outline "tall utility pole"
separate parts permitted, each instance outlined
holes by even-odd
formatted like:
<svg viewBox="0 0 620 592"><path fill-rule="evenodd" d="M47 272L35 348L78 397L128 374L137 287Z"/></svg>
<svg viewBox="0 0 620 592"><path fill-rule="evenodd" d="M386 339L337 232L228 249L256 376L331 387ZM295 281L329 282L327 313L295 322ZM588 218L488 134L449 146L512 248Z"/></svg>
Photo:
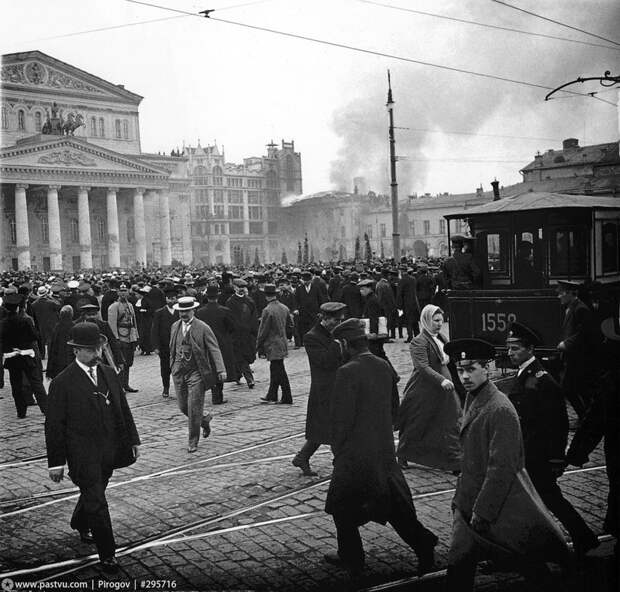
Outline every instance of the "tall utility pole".
<svg viewBox="0 0 620 592"><path fill-rule="evenodd" d="M396 164L397 158L395 154L394 122L393 117L393 112L394 102L392 96L391 81L390 76L390 72L388 69L388 93L386 106L389 114L389 139L390 153L391 191L392 213L392 233L393 257L397 263L400 259L400 237L398 225L398 186L396 178Z"/></svg>

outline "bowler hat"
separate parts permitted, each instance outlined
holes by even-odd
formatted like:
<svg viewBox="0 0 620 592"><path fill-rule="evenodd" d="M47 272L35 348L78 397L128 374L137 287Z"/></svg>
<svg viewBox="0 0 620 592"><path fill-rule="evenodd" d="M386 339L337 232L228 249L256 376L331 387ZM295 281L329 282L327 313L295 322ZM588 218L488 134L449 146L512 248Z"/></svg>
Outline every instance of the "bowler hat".
<svg viewBox="0 0 620 592"><path fill-rule="evenodd" d="M19 306L23 301L23 296L17 293L10 293L4 295L3 301L3 305L9 308L15 308Z"/></svg>
<svg viewBox="0 0 620 592"><path fill-rule="evenodd" d="M267 296L276 296L277 294L276 286L273 284L265 284L264 287L264 294Z"/></svg>
<svg viewBox="0 0 620 592"><path fill-rule="evenodd" d="M98 347L107 343L107 338L99 332L99 328L96 323L88 322L81 322L74 325L71 330L70 339L67 343L67 345L78 347L84 347L91 348Z"/></svg>
<svg viewBox="0 0 620 592"><path fill-rule="evenodd" d="M456 362L462 362L466 360L472 361L477 360L482 360L487 361L495 358L495 350L493 345L486 341L474 338L464 338L462 339L456 339L449 342L444 346L444 352Z"/></svg>
<svg viewBox="0 0 620 592"><path fill-rule="evenodd" d="M355 318L350 318L338 325L333 331L334 338L339 339L343 339L350 341L366 337L365 324L361 319Z"/></svg>
<svg viewBox="0 0 620 592"><path fill-rule="evenodd" d="M220 291L219 286L216 284L208 284L205 292L207 297L216 297L219 295Z"/></svg>

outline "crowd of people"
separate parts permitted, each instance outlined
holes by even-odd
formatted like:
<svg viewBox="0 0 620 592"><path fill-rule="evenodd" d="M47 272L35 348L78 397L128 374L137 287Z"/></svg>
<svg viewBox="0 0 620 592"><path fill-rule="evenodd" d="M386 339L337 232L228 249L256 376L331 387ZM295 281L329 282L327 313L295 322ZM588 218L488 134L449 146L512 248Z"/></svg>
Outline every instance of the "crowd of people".
<svg viewBox="0 0 620 592"><path fill-rule="evenodd" d="M270 363L270 381L260 403L291 405L294 391L284 365L290 347L305 349L311 380L306 419L306 440L291 462L307 476L314 476L310 458L322 444L332 446L333 470L325 510L334 517L338 552L325 554L325 560L357 576L364 567L364 551L358 527L370 521L389 523L417 555L420 575L433 569L437 535L419 521L404 473L413 463L458 475L447 577L448 590L473 590L476 565L483 558L518 568L533 585L548 591L551 579L546 560L574 567L552 512L570 534L579 561L599 543L596 535L562 493L557 481L568 464L581 466L603 438L610 488L604 531L618 536L618 405L620 333L617 317L593 326L595 315L578 297L578 286L566 281L558 285L558 298L566 310L558 350L566 362L558 382L535 357L540 341L535 328L514 321L506 333L506 348L517 373L504 395L489 379L495 348L481 339L447 339L442 329L447 316L445 290L472 286L477 273L471 257L455 257L437 266L424 262L294 266L274 265L256 270L202 269L52 276L7 272L0 278L0 347L19 419L35 401L44 415L50 479L59 482L65 469L82 492L70 523L84 542L96 544L103 571L116 572L115 544L104 490L113 471L138 459L140 440L126 397L140 386L129 378L135 355L158 355L163 397L168 399L172 382L180 411L188 418L188 453L196 453L200 439L210 435L212 415L205 411L205 392L211 390L211 405L225 405L225 384L233 382L255 389L252 366L258 355ZM397 376L383 345L399 338L410 344L412 371L400 398ZM596 351L596 383L584 385L575 374L579 358ZM579 415L579 427L567 449L569 430L566 399ZM42 373L52 380L47 394Z"/></svg>

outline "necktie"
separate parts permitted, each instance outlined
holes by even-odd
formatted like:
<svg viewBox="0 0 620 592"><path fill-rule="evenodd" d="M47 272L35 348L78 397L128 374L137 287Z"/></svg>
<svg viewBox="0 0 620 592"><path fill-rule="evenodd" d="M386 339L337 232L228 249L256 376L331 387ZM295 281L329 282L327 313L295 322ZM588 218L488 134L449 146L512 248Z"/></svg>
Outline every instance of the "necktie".
<svg viewBox="0 0 620 592"><path fill-rule="evenodd" d="M89 367L89 375L94 385L97 386L97 382L96 369L95 367Z"/></svg>

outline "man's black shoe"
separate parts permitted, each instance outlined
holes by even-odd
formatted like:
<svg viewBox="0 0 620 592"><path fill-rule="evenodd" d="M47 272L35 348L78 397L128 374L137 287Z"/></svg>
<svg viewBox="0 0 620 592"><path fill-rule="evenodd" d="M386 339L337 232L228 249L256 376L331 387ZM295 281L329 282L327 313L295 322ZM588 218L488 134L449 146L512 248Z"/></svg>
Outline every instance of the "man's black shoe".
<svg viewBox="0 0 620 592"><path fill-rule="evenodd" d="M93 544L94 542L94 538L88 529L84 531L79 531L80 540L84 543L89 544Z"/></svg>
<svg viewBox="0 0 620 592"><path fill-rule="evenodd" d="M300 456L295 456L292 461L292 464L296 467L300 468L302 471L304 476L316 476L319 474L312 470L309 464L309 461L299 457Z"/></svg>
<svg viewBox="0 0 620 592"><path fill-rule="evenodd" d="M267 397L261 397L260 400L263 403L275 404L277 401L276 399L272 399Z"/></svg>
<svg viewBox="0 0 620 592"><path fill-rule="evenodd" d="M278 404L293 404L293 401L291 400L280 400L275 402Z"/></svg>
<svg viewBox="0 0 620 592"><path fill-rule="evenodd" d="M165 390L162 393L162 397L165 398L169 398L169 391Z"/></svg>
<svg viewBox="0 0 620 592"><path fill-rule="evenodd" d="M337 553L330 553L324 554L324 560L328 563L332 565L348 571L352 576L356 576L360 574L363 570L363 566L354 566L347 563L343 561Z"/></svg>
<svg viewBox="0 0 620 592"><path fill-rule="evenodd" d="M99 566L102 571L108 574L115 574L119 572L120 568L118 563L115 557L111 557L109 558L105 558L100 561Z"/></svg>
<svg viewBox="0 0 620 592"><path fill-rule="evenodd" d="M135 389L129 386L127 386L124 388L125 392L132 393L140 392L137 390L139 389Z"/></svg>
<svg viewBox="0 0 620 592"><path fill-rule="evenodd" d="M255 383L251 382L253 383L249 383L248 386L248 387L250 390L254 388L255 387Z"/></svg>
<svg viewBox="0 0 620 592"><path fill-rule="evenodd" d="M212 420L212 416L209 414L203 419L202 430L202 434L203 438L207 438L210 434L211 433L210 422Z"/></svg>
<svg viewBox="0 0 620 592"><path fill-rule="evenodd" d="M216 401L212 401L212 404L215 405L219 405L227 403L229 401L226 399L222 399L224 400Z"/></svg>

